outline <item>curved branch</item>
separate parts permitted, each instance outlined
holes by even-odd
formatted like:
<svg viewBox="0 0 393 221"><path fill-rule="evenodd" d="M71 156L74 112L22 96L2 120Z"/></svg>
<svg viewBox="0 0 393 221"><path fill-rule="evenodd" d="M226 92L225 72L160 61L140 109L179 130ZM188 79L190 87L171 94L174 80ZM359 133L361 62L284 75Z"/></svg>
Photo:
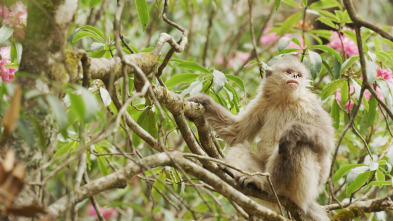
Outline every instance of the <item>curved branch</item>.
<svg viewBox="0 0 393 221"><path fill-rule="evenodd" d="M371 23L364 20L360 19L356 13L353 5L351 0L343 0L344 4L352 21L360 26L362 26L374 31L380 35L380 36L389 40L393 42L393 36L387 32L375 25Z"/></svg>

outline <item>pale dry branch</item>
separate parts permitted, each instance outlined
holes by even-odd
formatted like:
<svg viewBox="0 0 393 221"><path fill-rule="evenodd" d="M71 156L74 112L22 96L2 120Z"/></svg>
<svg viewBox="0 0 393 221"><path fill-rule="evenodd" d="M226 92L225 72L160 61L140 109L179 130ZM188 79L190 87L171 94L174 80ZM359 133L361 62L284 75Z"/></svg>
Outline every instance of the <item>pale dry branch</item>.
<svg viewBox="0 0 393 221"><path fill-rule="evenodd" d="M79 191L74 191L62 197L58 200L48 207L47 211L51 217L57 217L63 214L66 210L67 201L69 200L73 205L81 201L105 190L116 188L122 188L127 185L127 180L139 173L146 171L145 167L153 168L161 166L172 166L173 164L172 160L174 161L188 172L214 188L218 192L242 207L246 211L250 214L269 220L288 220L272 211L262 206L224 182L214 174L189 160L185 159L181 153L177 152L171 152L169 153L161 153L147 157L137 162L131 162L122 169L107 176L99 178L81 187Z"/></svg>
<svg viewBox="0 0 393 221"><path fill-rule="evenodd" d="M170 45L174 50L176 52L180 52L184 51L184 49L188 41L186 36L183 35L181 40L179 44L177 42L173 37L165 33L161 33L159 39L156 44L152 52L158 54L159 54L162 49L162 48L166 42L170 44Z"/></svg>

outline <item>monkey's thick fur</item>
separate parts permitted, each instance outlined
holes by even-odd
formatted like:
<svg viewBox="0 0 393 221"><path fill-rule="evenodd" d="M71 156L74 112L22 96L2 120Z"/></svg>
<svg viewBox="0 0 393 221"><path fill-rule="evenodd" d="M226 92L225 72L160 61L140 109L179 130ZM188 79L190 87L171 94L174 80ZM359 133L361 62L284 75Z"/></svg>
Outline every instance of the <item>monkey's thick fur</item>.
<svg viewBox="0 0 393 221"><path fill-rule="evenodd" d="M319 191L327 179L329 173L331 153L334 147L334 131L329 114L322 109L316 96L306 88L309 75L307 68L294 56L286 56L266 71L266 78L261 82L256 97L236 116L231 114L228 110L217 104L209 96L201 94L190 97L186 100L202 104L205 108L205 117L217 134L231 146L225 158L226 162L247 172L268 172L271 176L274 187L278 194L289 198L305 211L309 218L319 221L329 220L327 213L316 201ZM241 185L246 186L252 184L263 190L270 192L266 177L257 176L248 176L231 169L231 172ZM256 141L256 152L254 153L250 145Z"/></svg>

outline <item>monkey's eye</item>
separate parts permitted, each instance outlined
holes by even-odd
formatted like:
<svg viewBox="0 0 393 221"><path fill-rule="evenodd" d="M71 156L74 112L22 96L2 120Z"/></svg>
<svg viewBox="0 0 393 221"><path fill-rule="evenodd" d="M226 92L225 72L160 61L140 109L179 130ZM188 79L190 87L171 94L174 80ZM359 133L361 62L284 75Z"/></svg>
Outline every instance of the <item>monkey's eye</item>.
<svg viewBox="0 0 393 221"><path fill-rule="evenodd" d="M291 70L287 70L286 72L289 76L291 74Z"/></svg>
<svg viewBox="0 0 393 221"><path fill-rule="evenodd" d="M302 76L299 72L297 75L298 77L302 77Z"/></svg>

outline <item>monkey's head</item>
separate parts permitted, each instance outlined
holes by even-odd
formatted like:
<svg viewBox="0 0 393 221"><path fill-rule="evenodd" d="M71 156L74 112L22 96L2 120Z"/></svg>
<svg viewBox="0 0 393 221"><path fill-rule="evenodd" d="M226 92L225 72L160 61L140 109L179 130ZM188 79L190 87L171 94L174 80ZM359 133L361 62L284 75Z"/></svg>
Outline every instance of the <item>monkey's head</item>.
<svg viewBox="0 0 393 221"><path fill-rule="evenodd" d="M308 83L308 79L310 75L308 70L304 64L299 61L299 58L291 55L287 55L280 59L270 68L266 70L265 87L273 87L280 90L282 92L289 92L300 91L305 90Z"/></svg>

